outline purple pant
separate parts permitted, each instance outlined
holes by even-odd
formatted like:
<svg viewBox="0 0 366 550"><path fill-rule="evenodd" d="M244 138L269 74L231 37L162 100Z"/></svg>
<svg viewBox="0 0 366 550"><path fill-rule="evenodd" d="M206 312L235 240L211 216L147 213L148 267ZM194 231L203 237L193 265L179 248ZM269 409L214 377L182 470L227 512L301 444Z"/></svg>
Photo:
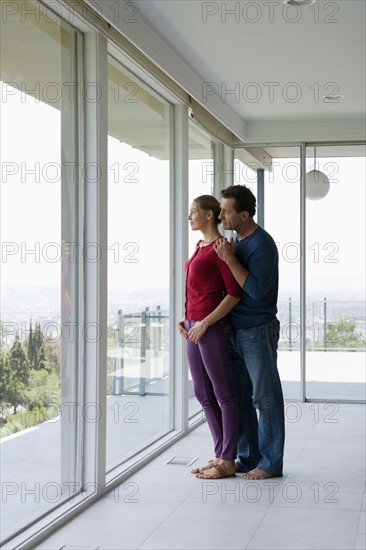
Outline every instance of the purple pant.
<svg viewBox="0 0 366 550"><path fill-rule="evenodd" d="M213 438L215 457L231 461L235 460L237 452L238 422L238 410L231 378L231 371L229 359L229 340L231 332L231 325L226 318L210 326L196 345L187 338L187 354L189 366L193 382L194 394L202 406ZM188 331L196 322L185 320L185 327Z"/></svg>

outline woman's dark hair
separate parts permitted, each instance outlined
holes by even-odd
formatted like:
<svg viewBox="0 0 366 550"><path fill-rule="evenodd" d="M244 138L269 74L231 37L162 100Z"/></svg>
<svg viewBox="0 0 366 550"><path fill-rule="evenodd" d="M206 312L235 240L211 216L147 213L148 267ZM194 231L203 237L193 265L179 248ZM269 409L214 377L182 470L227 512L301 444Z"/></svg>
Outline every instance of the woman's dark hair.
<svg viewBox="0 0 366 550"><path fill-rule="evenodd" d="M214 218L214 222L218 225L222 221L218 218L221 210L219 201L213 196L209 195L201 195L193 200L193 202L196 202L202 210L206 212L210 210L213 212Z"/></svg>
<svg viewBox="0 0 366 550"><path fill-rule="evenodd" d="M246 210L252 218L256 212L256 199L251 190L243 185L232 185L221 191L222 198L234 198L234 208L237 213L240 213Z"/></svg>

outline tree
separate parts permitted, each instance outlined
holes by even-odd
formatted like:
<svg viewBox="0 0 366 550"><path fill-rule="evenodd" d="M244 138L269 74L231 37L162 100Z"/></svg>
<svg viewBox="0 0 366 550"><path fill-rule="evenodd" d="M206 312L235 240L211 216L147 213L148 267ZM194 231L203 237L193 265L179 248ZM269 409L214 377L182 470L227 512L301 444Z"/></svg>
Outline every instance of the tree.
<svg viewBox="0 0 366 550"><path fill-rule="evenodd" d="M336 322L327 324L326 344L328 348L359 348L365 346L365 339L361 332L356 329L356 323L352 320L345 320L341 318Z"/></svg>
<svg viewBox="0 0 366 550"><path fill-rule="evenodd" d="M44 345L43 343L39 351L38 360L38 366L39 370L49 370L48 367L47 360L46 362L45 349Z"/></svg>
<svg viewBox="0 0 366 550"><path fill-rule="evenodd" d="M6 402L5 395L6 397L7 383L7 375L8 367L6 363L7 359L7 355L0 352L0 399L2 404Z"/></svg>
<svg viewBox="0 0 366 550"><path fill-rule="evenodd" d="M40 410L59 406L60 398L60 385L58 376L53 372L51 373L46 370L39 368L41 369L37 371L31 369L29 381L29 386L25 393L25 401L28 410L40 409Z"/></svg>
<svg viewBox="0 0 366 550"><path fill-rule="evenodd" d="M27 341L27 348L28 356L31 368L33 368L38 371L40 367L39 364L39 353L44 341L44 337L41 330L40 323L36 323L33 332L32 324L32 320L30 320L30 326L29 333Z"/></svg>
<svg viewBox="0 0 366 550"><path fill-rule="evenodd" d="M44 337L43 345L45 360L47 364L47 368L50 372L54 372L59 375L60 373L60 365L61 345L61 341L53 338L49 334Z"/></svg>
<svg viewBox="0 0 366 550"><path fill-rule="evenodd" d="M40 323L36 323L35 325L35 329L33 337L34 342L35 356L35 362L33 368L37 370L39 369L39 354L44 338L41 329Z"/></svg>
<svg viewBox="0 0 366 550"><path fill-rule="evenodd" d="M50 354L49 346L49 342L45 339L39 351L38 358L38 370L41 371L43 370L49 373L53 372L58 374L58 365L53 364L50 360L50 355L52 358L52 351Z"/></svg>
<svg viewBox="0 0 366 550"><path fill-rule="evenodd" d="M30 320L30 324L28 340L27 345L28 357L30 364L32 367L35 361L35 351L33 339L32 320Z"/></svg>
<svg viewBox="0 0 366 550"><path fill-rule="evenodd" d="M7 340L6 327L5 329L4 324L1 320L0 322L0 353L4 350L6 346L5 345Z"/></svg>
<svg viewBox="0 0 366 550"><path fill-rule="evenodd" d="M15 414L19 405L23 403L25 391L28 383L29 375L29 365L27 355L21 344L18 333L15 338L14 342L7 355L5 363L3 366L4 374L4 393L3 400L12 405L14 414Z"/></svg>

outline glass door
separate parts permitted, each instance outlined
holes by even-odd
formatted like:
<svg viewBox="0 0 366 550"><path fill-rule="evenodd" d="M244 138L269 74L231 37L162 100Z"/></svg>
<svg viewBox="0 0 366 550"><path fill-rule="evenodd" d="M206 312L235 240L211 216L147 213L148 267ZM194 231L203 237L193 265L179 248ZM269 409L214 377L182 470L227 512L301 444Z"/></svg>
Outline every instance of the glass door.
<svg viewBox="0 0 366 550"><path fill-rule="evenodd" d="M307 305L306 378L306 395L307 399L359 401L365 399L365 237L365 147L361 145L330 146L308 145L306 149L306 287Z"/></svg>
<svg viewBox="0 0 366 550"><path fill-rule="evenodd" d="M208 134L190 120L189 123L189 208L195 197L206 194L213 195L213 185L215 165L214 164L214 151L213 142ZM193 390L193 382L188 368L188 386L189 408L189 419L198 413L202 411L202 407L194 395ZM196 244L200 237L196 232L191 231L187 220L188 241L189 245L188 257L194 252Z"/></svg>

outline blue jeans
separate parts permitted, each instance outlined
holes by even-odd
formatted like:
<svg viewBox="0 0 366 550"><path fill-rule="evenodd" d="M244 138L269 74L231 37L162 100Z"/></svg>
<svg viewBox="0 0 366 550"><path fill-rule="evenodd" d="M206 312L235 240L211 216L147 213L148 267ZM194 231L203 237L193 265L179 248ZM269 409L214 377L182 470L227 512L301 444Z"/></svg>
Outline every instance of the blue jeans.
<svg viewBox="0 0 366 550"><path fill-rule="evenodd" d="M230 343L230 357L233 379L239 410L239 433L236 464L239 470L246 472L256 467L271 473L275 476L282 476L285 432L284 403L281 384L277 368L277 351L279 335L279 322L276 317L266 324L250 328L235 329Z"/></svg>

